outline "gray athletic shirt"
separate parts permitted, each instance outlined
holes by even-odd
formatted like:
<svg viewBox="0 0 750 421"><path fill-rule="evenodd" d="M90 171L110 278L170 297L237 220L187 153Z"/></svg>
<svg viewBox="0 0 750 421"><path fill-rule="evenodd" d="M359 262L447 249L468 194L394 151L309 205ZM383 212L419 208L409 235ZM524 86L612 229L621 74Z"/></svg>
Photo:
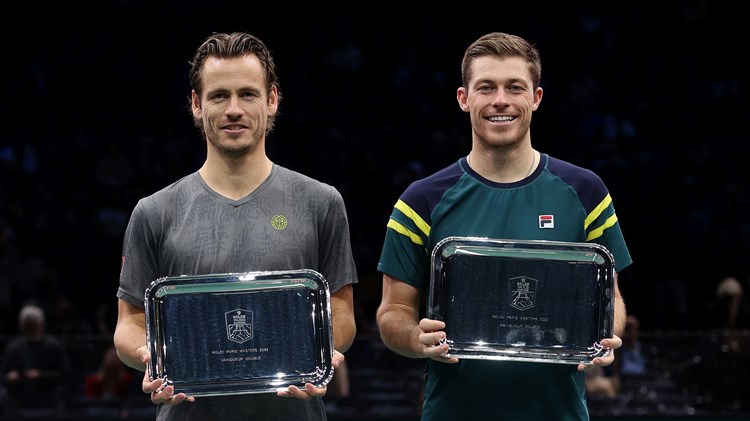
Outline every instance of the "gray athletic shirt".
<svg viewBox="0 0 750 421"><path fill-rule="evenodd" d="M139 201L132 212L123 241L120 281L117 297L134 305L144 307L145 290L157 279L166 276L281 270L310 269L320 272L328 282L332 294L351 283L357 283L357 275L351 248L348 220L343 199L334 187L274 164L271 174L254 192L239 200L231 200L213 191L196 172ZM238 420L326 420L322 399L317 398L310 401L278 397L272 393L257 394L196 398L195 402L174 406L158 405L158 420L198 420L219 419L223 421Z"/></svg>

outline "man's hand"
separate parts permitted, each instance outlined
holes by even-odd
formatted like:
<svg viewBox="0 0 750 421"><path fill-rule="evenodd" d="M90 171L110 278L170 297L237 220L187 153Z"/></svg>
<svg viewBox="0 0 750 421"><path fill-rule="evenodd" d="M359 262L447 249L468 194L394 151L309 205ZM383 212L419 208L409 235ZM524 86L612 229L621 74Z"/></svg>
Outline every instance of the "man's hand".
<svg viewBox="0 0 750 421"><path fill-rule="evenodd" d="M309 400L315 397L324 397L327 392L327 386L317 387L310 383L306 383L303 390L293 385L288 386L287 389L282 389L277 391L277 396L281 397L294 398L305 400ZM332 365L335 371L345 359L345 357L341 352L334 350L332 360Z"/></svg>
<svg viewBox="0 0 750 421"><path fill-rule="evenodd" d="M578 371L584 371L587 367L600 366L607 366L613 363L615 359L614 351L622 346L622 342L621 338L614 334L612 338L608 338L602 339L601 343L602 347L610 349L610 352L606 356L602 357L595 357L592 361L593 365L581 364L577 366Z"/></svg>
<svg viewBox="0 0 750 421"><path fill-rule="evenodd" d="M159 378L152 381L150 379L150 370L149 366L150 356L146 346L139 348L140 358L146 367L142 384L142 389L144 393L150 394L152 403L157 404L162 403L170 405L176 405L182 403L183 401L194 402L195 398L182 393L174 394L174 387L165 383L163 379Z"/></svg>
<svg viewBox="0 0 750 421"><path fill-rule="evenodd" d="M418 339L421 346L421 353L426 358L430 358L436 361L453 364L458 362L458 357L448 357L443 356L449 351L449 346L446 342L446 335L444 331L446 322L424 318L419 321L419 327L422 331L419 335Z"/></svg>

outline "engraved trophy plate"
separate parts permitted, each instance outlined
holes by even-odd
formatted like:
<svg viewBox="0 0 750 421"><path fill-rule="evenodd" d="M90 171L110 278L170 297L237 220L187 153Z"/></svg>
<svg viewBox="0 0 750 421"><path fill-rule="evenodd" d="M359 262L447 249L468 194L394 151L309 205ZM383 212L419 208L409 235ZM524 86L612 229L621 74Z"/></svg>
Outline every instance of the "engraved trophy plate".
<svg viewBox="0 0 750 421"><path fill-rule="evenodd" d="M427 310L429 318L445 321L446 340L450 347L446 355L469 359L527 361L566 364L592 364L592 358L608 355L609 351L601 346L601 339L612 337L614 305L614 258L605 247L592 243L557 242L544 240L519 241L472 237L448 237L438 243L432 253L430 288Z"/></svg>
<svg viewBox="0 0 750 421"><path fill-rule="evenodd" d="M330 294L327 282L319 273L311 270L288 271L256 272L164 277L153 282L147 290L145 307L148 345L151 357L149 367L151 380L162 378L175 388L175 393L183 392L190 396L201 396L274 392L292 384L304 389L305 382L324 387L333 377L333 351Z"/></svg>

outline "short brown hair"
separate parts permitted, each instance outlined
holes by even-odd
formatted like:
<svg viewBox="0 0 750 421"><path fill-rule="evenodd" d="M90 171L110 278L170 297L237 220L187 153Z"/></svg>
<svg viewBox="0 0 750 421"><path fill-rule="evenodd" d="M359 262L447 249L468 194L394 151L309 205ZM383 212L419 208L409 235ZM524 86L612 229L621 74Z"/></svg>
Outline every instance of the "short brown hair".
<svg viewBox="0 0 750 421"><path fill-rule="evenodd" d="M541 77L541 62L539 52L535 46L524 39L518 36L501 32L493 32L482 36L472 43L466 50L462 59L461 70L462 83L465 88L468 88L468 84L471 77L471 66L474 59L485 56L491 56L503 58L510 57L520 57L527 62L529 71L534 88L540 87Z"/></svg>

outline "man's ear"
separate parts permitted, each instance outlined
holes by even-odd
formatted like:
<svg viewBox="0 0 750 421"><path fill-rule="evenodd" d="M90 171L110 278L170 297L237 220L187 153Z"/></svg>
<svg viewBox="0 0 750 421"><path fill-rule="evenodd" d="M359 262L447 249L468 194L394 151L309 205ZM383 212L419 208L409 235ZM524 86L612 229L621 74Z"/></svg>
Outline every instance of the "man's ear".
<svg viewBox="0 0 750 421"><path fill-rule="evenodd" d="M279 98L277 86L273 85L269 93L268 98L269 115L274 116L277 112L279 104Z"/></svg>
<svg viewBox="0 0 750 421"><path fill-rule="evenodd" d="M199 94L198 96L194 89L191 93L191 106L193 115L195 119L200 120L202 117L202 113Z"/></svg>
<svg viewBox="0 0 750 421"><path fill-rule="evenodd" d="M532 111L536 111L540 105L543 95L543 88L539 87L535 89L534 96L534 101L532 105Z"/></svg>
<svg viewBox="0 0 750 421"><path fill-rule="evenodd" d="M468 95L466 89L463 87L459 87L457 90L457 99L460 109L465 112L469 112L468 99Z"/></svg>

